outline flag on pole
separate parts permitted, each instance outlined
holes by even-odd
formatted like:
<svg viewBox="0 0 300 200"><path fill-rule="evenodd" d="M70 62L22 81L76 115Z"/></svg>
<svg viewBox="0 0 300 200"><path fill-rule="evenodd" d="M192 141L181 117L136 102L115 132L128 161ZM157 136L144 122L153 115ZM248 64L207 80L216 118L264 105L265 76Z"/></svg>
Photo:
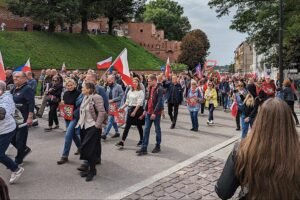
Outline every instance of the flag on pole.
<svg viewBox="0 0 300 200"><path fill-rule="evenodd" d="M171 71L171 67L169 59L169 57L168 57L165 69L165 75L168 79L170 77Z"/></svg>
<svg viewBox="0 0 300 200"><path fill-rule="evenodd" d="M6 75L4 67L4 62L3 61L1 51L0 54L0 80L5 81L6 79Z"/></svg>
<svg viewBox="0 0 300 200"><path fill-rule="evenodd" d="M202 78L202 70L200 62L196 67L196 73L198 77L198 78Z"/></svg>
<svg viewBox="0 0 300 200"><path fill-rule="evenodd" d="M23 65L15 69L14 71L20 71L24 72L31 71L30 59L28 59L25 65Z"/></svg>
<svg viewBox="0 0 300 200"><path fill-rule="evenodd" d="M112 62L112 57L108 58L104 60L97 63L97 68L100 69L107 69L111 66Z"/></svg>
<svg viewBox="0 0 300 200"><path fill-rule="evenodd" d="M113 63L110 68L113 67L114 67L114 71L115 70L121 75L123 82L127 84L128 85L132 85L132 78L131 80L129 69L127 55L127 49L125 48L116 59Z"/></svg>

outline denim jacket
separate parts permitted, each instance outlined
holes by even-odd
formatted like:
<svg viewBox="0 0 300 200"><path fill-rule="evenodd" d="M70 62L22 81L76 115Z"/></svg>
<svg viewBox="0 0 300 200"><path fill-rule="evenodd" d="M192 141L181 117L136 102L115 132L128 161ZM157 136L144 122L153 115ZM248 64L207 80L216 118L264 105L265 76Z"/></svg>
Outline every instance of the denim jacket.
<svg viewBox="0 0 300 200"><path fill-rule="evenodd" d="M110 99L114 102L117 102L118 104L118 106L120 106L122 97L124 94L124 92L122 88L119 84L115 83L114 84L112 88L112 99ZM106 89L106 93L109 98L109 92L110 94L111 87L107 86Z"/></svg>

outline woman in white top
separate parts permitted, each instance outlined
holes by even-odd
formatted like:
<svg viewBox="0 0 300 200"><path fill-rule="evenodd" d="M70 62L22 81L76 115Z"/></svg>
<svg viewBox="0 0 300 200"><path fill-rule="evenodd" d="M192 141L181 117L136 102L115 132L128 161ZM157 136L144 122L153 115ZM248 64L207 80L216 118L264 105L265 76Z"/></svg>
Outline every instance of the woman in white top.
<svg viewBox="0 0 300 200"><path fill-rule="evenodd" d="M22 167L18 167L18 164L8 157L5 153L9 146L12 140L16 133L16 123L13 117L13 116L15 112L15 104L13 100L13 98L10 92L6 90L6 84L4 81L0 81L0 136L0 162L6 166L6 167L12 171L11 177L9 182L12 184L16 182L20 177L22 174L24 170Z"/></svg>
<svg viewBox="0 0 300 200"><path fill-rule="evenodd" d="M132 125L136 125L138 129L140 137L140 141L138 142L137 146L140 146L142 144L143 136L143 130L142 126L144 123L144 119L140 119L143 113L143 104L145 97L145 95L143 91L140 86L140 80L137 78L133 78L133 84L131 90L128 92L125 104L119 109L119 111L123 111L128 105L128 109L126 123L122 138L122 141L119 142L115 145L122 148L126 139L128 135L129 130L131 126Z"/></svg>

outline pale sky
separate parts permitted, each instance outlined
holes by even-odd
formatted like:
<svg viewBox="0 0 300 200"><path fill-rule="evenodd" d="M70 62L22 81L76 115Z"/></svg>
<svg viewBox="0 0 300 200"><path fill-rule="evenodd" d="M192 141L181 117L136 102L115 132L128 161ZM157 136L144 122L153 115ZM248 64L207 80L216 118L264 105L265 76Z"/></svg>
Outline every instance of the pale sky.
<svg viewBox="0 0 300 200"><path fill-rule="evenodd" d="M246 35L233 30L229 29L231 22L232 17L226 16L227 17L217 18L216 13L213 9L210 9L208 5L209 0L176 0L180 5L184 7L184 16L188 17L193 29L200 29L206 33L210 42L211 46L209 50L210 54L207 59L217 60L219 65L224 65L232 63L234 60L234 51L239 44L246 38Z"/></svg>

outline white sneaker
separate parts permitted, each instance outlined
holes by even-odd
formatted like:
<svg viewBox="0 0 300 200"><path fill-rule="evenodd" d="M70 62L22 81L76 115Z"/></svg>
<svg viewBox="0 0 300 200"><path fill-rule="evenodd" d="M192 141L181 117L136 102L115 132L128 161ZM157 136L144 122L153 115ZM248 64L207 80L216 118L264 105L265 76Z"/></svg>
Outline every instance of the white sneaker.
<svg viewBox="0 0 300 200"><path fill-rule="evenodd" d="M211 124L210 123L209 119L208 121L207 119L207 125Z"/></svg>
<svg viewBox="0 0 300 200"><path fill-rule="evenodd" d="M214 121L212 120L208 123L213 124L214 124Z"/></svg>
<svg viewBox="0 0 300 200"><path fill-rule="evenodd" d="M17 182L17 181L20 177L24 171L24 168L20 167L19 166L19 170L17 172L13 172L11 175L11 177L9 181L10 184L13 184Z"/></svg>

